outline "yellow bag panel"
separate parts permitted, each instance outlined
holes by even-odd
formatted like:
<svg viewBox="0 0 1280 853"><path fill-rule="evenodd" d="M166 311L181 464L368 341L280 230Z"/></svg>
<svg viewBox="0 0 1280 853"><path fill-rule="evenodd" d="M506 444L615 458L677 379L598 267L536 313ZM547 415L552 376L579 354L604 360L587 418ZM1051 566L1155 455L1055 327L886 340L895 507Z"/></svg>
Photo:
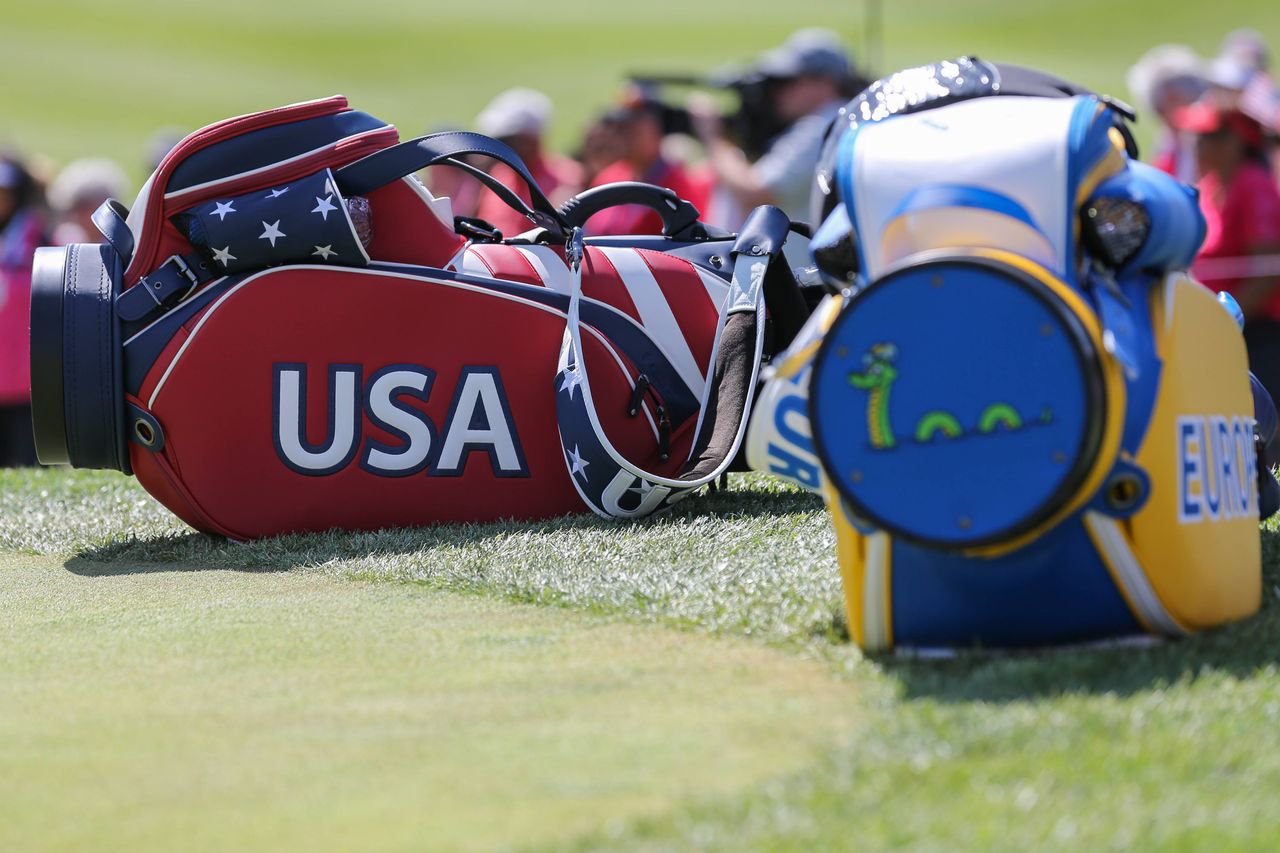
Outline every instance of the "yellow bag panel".
<svg viewBox="0 0 1280 853"><path fill-rule="evenodd" d="M891 607L891 538L882 531L863 536L852 524L835 489L824 477L823 492L831 516L836 538L837 559L841 572L851 639L865 651L882 651L893 647Z"/></svg>
<svg viewBox="0 0 1280 853"><path fill-rule="evenodd" d="M1238 328L1210 291L1182 274L1169 276L1163 288L1153 288L1152 312L1157 350L1164 363L1157 400L1146 435L1135 461L1147 471L1153 484L1147 505L1125 524L1135 554L1162 604L1180 625L1191 631L1245 618L1258 610L1261 592L1261 562L1252 438L1253 408L1244 343Z"/></svg>

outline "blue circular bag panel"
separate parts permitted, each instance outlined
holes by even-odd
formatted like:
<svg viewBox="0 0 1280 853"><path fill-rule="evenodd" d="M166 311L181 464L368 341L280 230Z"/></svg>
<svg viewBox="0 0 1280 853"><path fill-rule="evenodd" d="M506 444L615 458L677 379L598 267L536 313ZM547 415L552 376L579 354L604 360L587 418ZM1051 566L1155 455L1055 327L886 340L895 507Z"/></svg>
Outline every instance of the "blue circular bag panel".
<svg viewBox="0 0 1280 853"><path fill-rule="evenodd" d="M811 411L816 448L827 474L855 514L892 535L927 546L952 549L1001 544L1035 528L1078 493L1096 460L1105 421L1105 389L1097 351L1078 317L1056 294L1028 273L986 258L948 258L919 263L886 275L853 298L830 329L817 356L811 383Z"/></svg>

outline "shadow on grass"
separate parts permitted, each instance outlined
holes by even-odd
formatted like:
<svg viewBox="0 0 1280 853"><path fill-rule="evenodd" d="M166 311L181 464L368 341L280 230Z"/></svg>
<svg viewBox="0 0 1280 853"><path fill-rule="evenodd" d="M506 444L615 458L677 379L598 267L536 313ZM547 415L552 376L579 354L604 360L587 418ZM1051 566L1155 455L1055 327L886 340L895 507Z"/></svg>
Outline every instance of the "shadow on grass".
<svg viewBox="0 0 1280 853"><path fill-rule="evenodd" d="M683 524L688 519L706 517L725 520L821 511L823 502L817 496L797 491L777 491L766 488L748 487L700 494L677 505L670 513L655 518L635 521L605 520L590 514L527 522L508 521L482 524L452 524L418 528L396 528L365 532L332 531L313 534L290 534L240 544L199 532L117 542L80 551L63 564L68 571L89 577L177 571L234 570L250 572L283 571L330 562L390 554L414 553L440 547L456 547L497 537L572 533L595 534Z"/></svg>
<svg viewBox="0 0 1280 853"><path fill-rule="evenodd" d="M1076 693L1128 695L1135 692L1216 673L1247 677L1257 670L1280 663L1280 531L1262 531L1264 575L1261 612L1248 620L1187 638L1142 646L1124 645L1018 653L963 653L958 658L938 660L885 657L878 661L885 673L902 684L904 698L928 698L945 702L1005 702Z"/></svg>

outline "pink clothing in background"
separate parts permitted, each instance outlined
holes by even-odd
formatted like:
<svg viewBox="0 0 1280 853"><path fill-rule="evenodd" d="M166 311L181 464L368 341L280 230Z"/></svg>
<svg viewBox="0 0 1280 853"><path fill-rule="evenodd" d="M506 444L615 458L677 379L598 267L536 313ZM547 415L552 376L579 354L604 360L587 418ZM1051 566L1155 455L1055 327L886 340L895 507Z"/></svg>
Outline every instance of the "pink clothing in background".
<svg viewBox="0 0 1280 853"><path fill-rule="evenodd" d="M1203 261L1230 258L1245 258L1266 246L1280 246L1280 191L1271 172L1261 164L1253 161L1245 161L1225 184L1217 174L1208 174L1199 181L1200 204L1207 226L1205 239L1193 269L1193 275L1216 292L1226 291L1235 294L1241 283L1241 277L1209 277L1207 268ZM1270 319L1280 320L1280 289L1267 302L1263 314Z"/></svg>
<svg viewBox="0 0 1280 853"><path fill-rule="evenodd" d="M526 164L544 194L555 205L559 205L581 189L582 175L581 165L571 159L552 154L545 154ZM507 238L533 228L534 224L519 212L513 209L487 188L482 188L476 216L496 227ZM530 204L530 195L525 181L506 165L498 162L489 172L491 176L515 192L526 204Z"/></svg>
<svg viewBox="0 0 1280 853"><path fill-rule="evenodd" d="M41 223L35 215L19 211L0 235L0 406L25 405L30 398L29 353L29 311L31 280L31 265L35 249L42 244L44 236Z"/></svg>

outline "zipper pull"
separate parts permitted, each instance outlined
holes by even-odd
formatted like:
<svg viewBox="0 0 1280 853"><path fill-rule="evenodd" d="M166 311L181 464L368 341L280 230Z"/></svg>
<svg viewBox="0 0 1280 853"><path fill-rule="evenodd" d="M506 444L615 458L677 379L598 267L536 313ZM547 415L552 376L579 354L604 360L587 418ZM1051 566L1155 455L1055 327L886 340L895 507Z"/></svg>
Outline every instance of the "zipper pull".
<svg viewBox="0 0 1280 853"><path fill-rule="evenodd" d="M628 411L629 417L636 417L640 412L642 402L645 395L648 391L650 387L650 382L645 374L641 374L636 378L635 387L631 396Z"/></svg>
<svg viewBox="0 0 1280 853"><path fill-rule="evenodd" d="M659 439L659 452L660 460L664 462L668 460L670 455L670 443L671 423L663 406L659 405L657 408Z"/></svg>

